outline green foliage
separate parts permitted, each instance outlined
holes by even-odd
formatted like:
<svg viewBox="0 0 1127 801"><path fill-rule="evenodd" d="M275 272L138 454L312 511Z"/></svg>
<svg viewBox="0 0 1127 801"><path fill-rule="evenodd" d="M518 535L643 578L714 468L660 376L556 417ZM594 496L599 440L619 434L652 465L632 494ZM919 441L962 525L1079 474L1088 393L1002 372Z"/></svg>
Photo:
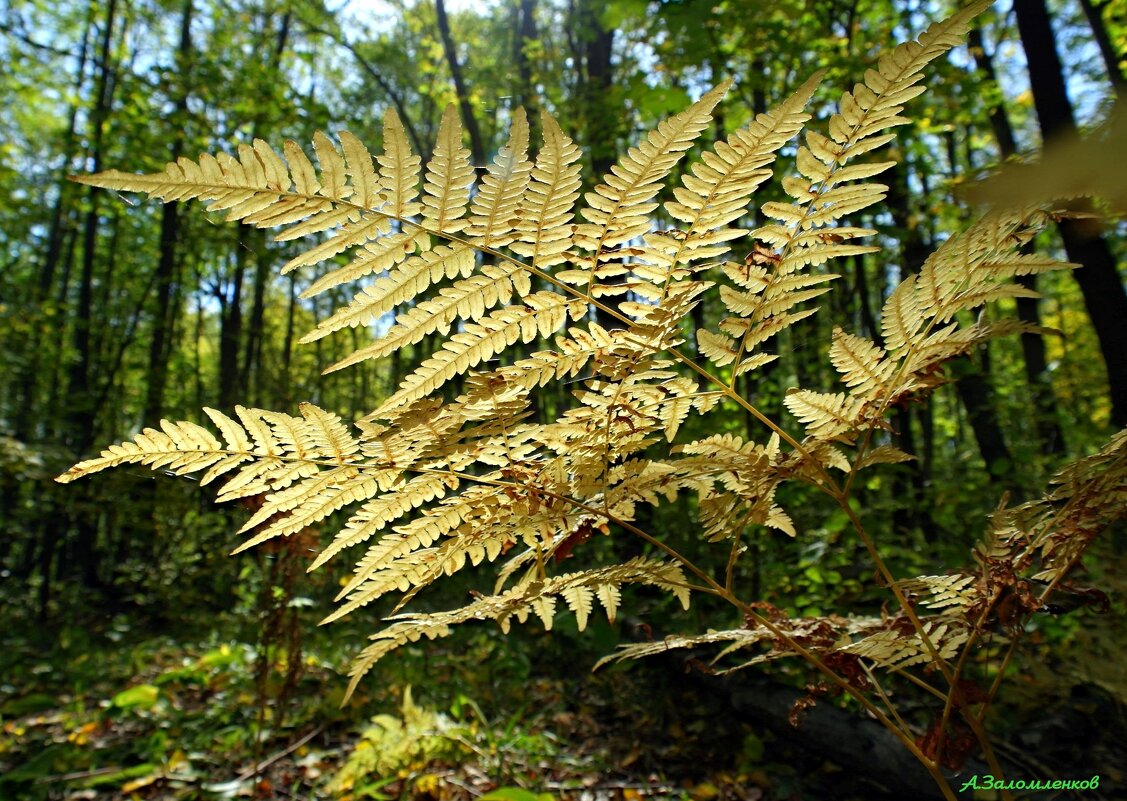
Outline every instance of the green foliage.
<svg viewBox="0 0 1127 801"><path fill-rule="evenodd" d="M441 713L414 704L410 684L404 690L399 716L381 715L374 718L371 726L363 731L352 753L331 784L329 789L335 793L350 792L357 798L368 797L382 785L418 771L433 761L455 760L467 753L467 748L458 741L455 722Z"/></svg>

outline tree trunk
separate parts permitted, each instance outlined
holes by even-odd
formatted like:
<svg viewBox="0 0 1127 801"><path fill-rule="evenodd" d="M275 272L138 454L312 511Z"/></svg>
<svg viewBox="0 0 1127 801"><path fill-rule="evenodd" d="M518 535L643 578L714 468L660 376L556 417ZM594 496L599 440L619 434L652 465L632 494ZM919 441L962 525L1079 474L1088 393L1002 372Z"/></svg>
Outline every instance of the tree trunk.
<svg viewBox="0 0 1127 801"><path fill-rule="evenodd" d="M269 263L264 251L265 245L263 232L255 229L246 229L243 240L245 244L253 244L253 254L255 265L251 312L248 323L245 345L241 384L248 397L243 400L257 405L260 400L260 373L264 327L266 287L270 279Z"/></svg>
<svg viewBox="0 0 1127 801"><path fill-rule="evenodd" d="M1044 337L1037 333L1022 333L1021 338L1025 372L1036 411L1036 424L1041 452L1047 455L1061 454L1066 451L1065 439L1060 425L1058 407L1049 379ZM1016 139L1008 115L1000 102L990 110L989 117L1001 158L1005 160L1017 155ZM976 27L970 31L969 41L977 69L993 82L998 83L991 54L986 51L981 31ZM1017 298L1016 303L1018 318L1033 326L1041 326L1040 303L1038 298ZM1017 276L1017 282L1025 288L1036 290L1037 279L1035 275Z"/></svg>
<svg viewBox="0 0 1127 801"><path fill-rule="evenodd" d="M1080 4L1086 18L1092 30L1093 37L1100 51L1102 59L1110 81L1118 99L1123 99L1127 86L1127 81L1124 74L1124 63L1117 52L1111 40L1103 15L1104 8L1109 4L1109 0L1104 0L1097 2L1090 0L1080 0Z"/></svg>
<svg viewBox="0 0 1127 801"><path fill-rule="evenodd" d="M77 137L78 101L69 106L67 127L64 133L62 143L63 156L57 176L57 194L52 208L46 246L38 277L38 282L32 301L38 308L35 313L42 314L50 298L57 270L64 252L67 229L74 224L70 207L74 197L73 184L67 180L67 175L73 167ZM16 386L13 421L13 432L18 440L31 440L37 416L40 367L42 357L48 350L46 341L41 341L26 354L22 371L15 382ZM79 50L73 88L76 97L81 96L85 77L90 35L96 6L94 0L90 3Z"/></svg>
<svg viewBox="0 0 1127 801"><path fill-rule="evenodd" d="M986 466L990 481L1013 490L1018 489L1014 480L1014 463L1012 455L1003 437L994 399L993 389L988 379L989 371L988 352L984 346L982 350L983 364L977 365L969 358L959 359L951 366L956 375L956 390L966 410L978 448Z"/></svg>
<svg viewBox="0 0 1127 801"><path fill-rule="evenodd" d="M1085 221L1063 220L1058 226L1069 260L1082 266L1072 273L1080 286L1088 313L1096 333L1108 374L1112 423L1117 427L1127 426L1127 295L1114 257L1105 239ZM1045 0L1023 0L1013 5L1028 63L1034 102L1044 141L1050 144L1057 135L1076 132L1075 120ZM1090 202L1074 205L1079 212L1091 209Z"/></svg>
<svg viewBox="0 0 1127 801"><path fill-rule="evenodd" d="M234 275L229 289L219 286L217 293L221 308L218 379L218 401L220 409L229 410L240 400L241 390L238 352L242 334L242 292L247 263L247 249L242 235L247 227L239 225L237 232Z"/></svg>
<svg viewBox="0 0 1127 801"><path fill-rule="evenodd" d="M67 414L67 443L76 455L85 455L95 438L94 397L91 389L94 279L99 219L98 208L101 191L91 186L88 196L88 208L83 225L83 249L77 301L74 314L73 342L74 356L68 371L66 400ZM102 167L104 129L112 103L111 49L117 9L117 0L109 0L99 49L99 68L91 114L90 154L93 171L98 172ZM97 517L91 510L81 510L82 504L76 504L71 517L75 536L74 543L75 565L87 587L98 585L97 558ZM45 543L40 567L49 567L54 555L54 540ZM44 590L41 600L42 609L46 608L49 590ZM47 583L49 572L40 577Z"/></svg>
<svg viewBox="0 0 1127 801"><path fill-rule="evenodd" d="M534 86L532 65L528 52L530 45L538 39L535 17L535 0L520 0L515 7L514 59L517 67L517 84L515 94L518 105L524 107L528 115L531 147L538 147L540 139L538 105L538 98Z"/></svg>
<svg viewBox="0 0 1127 801"><path fill-rule="evenodd" d="M158 261L155 278L157 298L149 351L148 379L143 419L147 426L157 426L163 414L169 352L173 322L173 293L177 260L176 255L180 227L179 204L171 201L163 206L162 213ZM173 119L177 121L176 134L171 149L171 160L176 161L181 155L184 142L184 126L187 121L191 51L191 28L194 0L185 0L182 13L179 48L176 57L177 73L183 82L177 96Z"/></svg>
<svg viewBox="0 0 1127 801"><path fill-rule="evenodd" d="M438 27L446 59L456 91L463 125L470 139L472 156L475 168L481 173L485 168L486 155L484 142L472 106L449 26L444 0L435 0Z"/></svg>

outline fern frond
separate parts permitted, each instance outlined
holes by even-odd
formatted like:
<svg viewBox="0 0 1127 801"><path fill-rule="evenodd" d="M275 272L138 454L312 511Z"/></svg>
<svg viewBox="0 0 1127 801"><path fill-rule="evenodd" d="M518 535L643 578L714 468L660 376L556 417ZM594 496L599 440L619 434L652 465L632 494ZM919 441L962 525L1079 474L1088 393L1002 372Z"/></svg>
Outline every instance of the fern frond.
<svg viewBox="0 0 1127 801"><path fill-rule="evenodd" d="M343 550L365 542L392 522L414 509L443 496L447 490L458 489L458 479L448 474L423 474L406 481L401 480L392 486L392 491L368 501L348 520L329 545L320 552L308 569L312 571L323 565Z"/></svg>
<svg viewBox="0 0 1127 801"><path fill-rule="evenodd" d="M462 146L462 132L457 110L450 104L444 111L431 161L427 165L422 199L424 228L447 234L455 234L463 230L468 223L463 217L470 198L470 189L474 175L470 160L470 152Z"/></svg>
<svg viewBox="0 0 1127 801"><path fill-rule="evenodd" d="M642 558L635 558L620 565L561 575L540 581L531 581L494 596L483 597L460 609L426 615L398 615L390 618L391 624L370 637L372 642L353 663L350 671L351 681L346 695L350 695L359 681L377 661L396 648L424 637L432 639L449 635L452 627L470 620L496 620L506 632L514 618L523 623L532 614L536 614L547 629L551 629L557 597L579 596L587 588L602 604L606 599L608 615L618 606L618 587L624 584L637 583L653 585L671 592L687 607L689 598L682 571L676 565ZM584 605L588 614L591 607Z"/></svg>
<svg viewBox="0 0 1127 801"><path fill-rule="evenodd" d="M823 76L819 71L778 107L757 116L748 125L732 134L701 157L682 178L682 187L674 190L675 200L666 203L665 208L671 217L685 224L684 235L676 239L648 238L645 253L651 263L670 267L697 259L715 257L726 251L725 243L745 233L742 229L728 229L724 227L746 213L749 198L771 174L769 167L775 159L776 151L798 133L809 117L804 109ZM668 241L664 254L655 254L655 244Z"/></svg>
<svg viewBox="0 0 1127 801"><path fill-rule="evenodd" d="M865 398L875 397L895 374L897 365L886 358L886 351L871 341L858 336L845 333L842 329L835 327L830 352L831 362L841 375L842 380L854 396Z"/></svg>
<svg viewBox="0 0 1127 801"><path fill-rule="evenodd" d="M370 324L394 309L398 305L412 299L443 278L468 277L475 266L475 251L467 246L444 247L440 246L409 259L356 295L350 303L319 324L315 329L302 337L300 342L308 343L345 328ZM402 234L384 241L400 240L400 245L391 244L401 252L415 239L412 235ZM330 285L327 275L320 283L319 290L335 284L335 278Z"/></svg>
<svg viewBox="0 0 1127 801"><path fill-rule="evenodd" d="M476 274L439 290L438 297L424 301L397 317L395 325L377 341L327 368L325 372L330 373L365 360L383 357L400 348L420 342L427 334L438 332L445 336L456 319L475 321L496 305L509 302L513 294L524 295L531 289L527 273L506 263L505 265L486 265Z"/></svg>
<svg viewBox="0 0 1127 801"><path fill-rule="evenodd" d="M981 592L975 587L977 579L974 575L955 574L939 576L923 576L899 582L901 588L906 594L930 596L923 604L930 609L946 609L952 607L969 608L981 599Z"/></svg>
<svg viewBox="0 0 1127 801"><path fill-rule="evenodd" d="M469 224L465 232L483 247L499 247L510 243L515 237L513 233L533 166L527 159L529 129L524 110L519 107L514 114L507 145L501 149L484 177L472 202Z"/></svg>
<svg viewBox="0 0 1127 801"><path fill-rule="evenodd" d="M374 413L379 416L397 407L428 395L450 378L466 371L518 341L531 342L539 336L549 337L571 320L577 320L587 312L587 303L544 291L525 296L523 306L507 307L480 319L479 323L467 323L461 332L454 334L445 345L402 382L399 389Z"/></svg>
<svg viewBox="0 0 1127 801"><path fill-rule="evenodd" d="M807 390L790 390L784 398L784 404L806 428L808 435L821 440L831 440L842 437L849 441L862 423L866 409L865 403L860 399L841 393L832 394L815 392Z"/></svg>
<svg viewBox="0 0 1127 801"><path fill-rule="evenodd" d="M528 258L533 266L543 269L565 261L564 253L570 245L573 204L578 197L581 180L580 150L563 132L554 118L544 110L540 116L544 142L531 175L520 216L516 226L518 240L511 243L510 248L517 254Z"/></svg>
<svg viewBox="0 0 1127 801"><path fill-rule="evenodd" d="M480 381L476 386L485 387L501 381L509 388L529 390L546 385L550 381L576 375L592 360L624 341L620 331L608 332L596 323L588 323L588 329L569 328L570 337L558 336L555 341L557 351L539 351L514 363L480 375ZM471 386L468 401L479 397L480 391Z"/></svg>
<svg viewBox="0 0 1127 801"><path fill-rule="evenodd" d="M768 246L753 253L752 258L769 272L771 282L805 266L820 263L834 256L872 252L876 248L841 244L841 237L834 234L811 236L816 230L884 199L886 186L874 183L854 183L874 176L891 166L892 162L846 166L849 161L890 141L896 135L885 130L909 121L899 115L905 103L924 89L918 85L924 67L961 41L972 19L988 5L988 0L979 0L944 21L934 24L914 42L905 43L879 58L877 69L866 72L866 81L843 95L839 112L829 119L830 137L808 130L805 143L798 149L797 164L801 178L793 177L783 181L783 188L795 201L791 203L774 201L763 204L761 213L781 222L757 230L753 235ZM733 377L746 369L743 354L764 341L760 335L754 343L746 339L739 343L712 340L710 350L725 359L734 351L737 364ZM748 296L732 312L759 322L771 316L768 295L760 299ZM756 327L748 327L746 338Z"/></svg>
<svg viewBox="0 0 1127 801"><path fill-rule="evenodd" d="M166 469L178 475L184 475L207 469L231 455L245 455L225 450L209 431L191 422L174 423L162 419L160 430L147 428L132 441L110 446L99 457L76 464L56 479L61 483L67 483L99 471L125 464L143 464L155 471Z"/></svg>
<svg viewBox="0 0 1127 801"><path fill-rule="evenodd" d="M904 632L890 629L882 629L842 648L840 650L871 661L888 670L899 670L916 665L932 662L931 651L918 633L905 634ZM965 625L959 625L954 621L931 621L923 622L924 632L940 657L945 660L952 660L957 656L962 645L967 642L970 632Z"/></svg>
<svg viewBox="0 0 1127 801"><path fill-rule="evenodd" d="M388 108L384 117L383 134L384 152L376 159L379 164L379 184L387 200L386 211L392 216L401 220L413 217L422 212L422 204L418 202L418 187L421 158L412 152L404 127L394 108Z"/></svg>
<svg viewBox="0 0 1127 801"><path fill-rule="evenodd" d="M630 148L627 153L595 189L586 195L587 205L580 213L588 222L577 226L573 241L577 247L592 254L577 262L587 274L589 297L596 281L595 271L601 263L614 255L609 251L648 231L650 227L649 214L658 206L654 200L662 182L710 122L712 111L730 85L728 81L714 88L685 111L660 123L641 145Z"/></svg>

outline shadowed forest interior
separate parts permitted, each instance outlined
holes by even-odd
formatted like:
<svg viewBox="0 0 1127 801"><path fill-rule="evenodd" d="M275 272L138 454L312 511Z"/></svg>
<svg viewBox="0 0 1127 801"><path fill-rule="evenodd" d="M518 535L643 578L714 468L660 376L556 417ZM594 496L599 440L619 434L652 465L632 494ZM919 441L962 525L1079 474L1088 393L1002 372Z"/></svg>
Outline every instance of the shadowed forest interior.
<svg viewBox="0 0 1127 801"><path fill-rule="evenodd" d="M1127 297L1123 269L1127 123L1116 104L1127 83L1127 3L1120 0L610 0L350 0L3 0L0 16L0 428L0 799L680 799L1115 798L1127 788L1127 689L1122 672L1127 534ZM1048 786L977 784L986 775Z"/></svg>

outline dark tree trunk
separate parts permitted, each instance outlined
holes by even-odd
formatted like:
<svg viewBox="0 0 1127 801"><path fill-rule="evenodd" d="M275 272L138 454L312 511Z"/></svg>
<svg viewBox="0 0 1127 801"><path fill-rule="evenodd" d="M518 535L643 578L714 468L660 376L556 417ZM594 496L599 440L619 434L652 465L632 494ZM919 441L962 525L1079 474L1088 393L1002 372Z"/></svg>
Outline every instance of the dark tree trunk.
<svg viewBox="0 0 1127 801"><path fill-rule="evenodd" d="M475 167L480 171L484 170L486 156L484 142L472 106L449 26L449 22L443 0L435 0L438 27L446 59L456 91L463 125L470 139L472 155Z"/></svg>
<svg viewBox="0 0 1127 801"><path fill-rule="evenodd" d="M297 303L297 271L290 273L289 278L288 300L285 333L284 334L282 356L282 384L280 401L287 407L292 404L293 400L291 373L292 354L295 335L295 314Z"/></svg>
<svg viewBox="0 0 1127 801"><path fill-rule="evenodd" d="M592 173L592 185L599 183L618 159L617 144L621 115L617 109L612 109L608 101L613 84L612 58L614 42L614 31L605 29L598 18L603 4L590 0L579 0L575 12L575 26L578 32L577 51L580 57L577 61L579 91L578 96L584 128L584 137ZM597 322L607 329L622 328L624 324L611 314L599 309L596 313ZM618 295L603 296L601 303L617 312L618 305L624 298ZM624 283L625 275L604 280L605 284Z"/></svg>
<svg viewBox="0 0 1127 801"><path fill-rule="evenodd" d="M243 284L247 265L247 249L242 235L247 227L239 226L236 246L234 274L229 291L226 287L217 288L217 293L221 308L218 379L218 402L221 409L230 410L240 399L241 392L239 363L239 347L242 337L243 320L242 307Z"/></svg>
<svg viewBox="0 0 1127 801"><path fill-rule="evenodd" d="M1057 405L1049 380L1044 337L1037 333L1022 333L1021 340L1026 377L1036 409L1036 424L1041 452L1047 455L1063 453L1066 448ZM990 110L989 118L1003 161L1017 154L1016 140L1008 115L1000 102ZM970 31L969 40L977 68L991 81L997 82L991 54L986 51L981 31L976 27ZM1040 303L1038 298L1019 298L1016 302L1018 318L1034 326L1041 326ZM1018 276L1017 282L1027 289L1036 290L1037 280L1035 275Z"/></svg>
<svg viewBox="0 0 1127 801"><path fill-rule="evenodd" d="M977 365L969 358L961 359L951 366L956 376L955 387L964 406L977 444L992 483L1016 490L1017 486L1013 481L1013 457L1003 437L994 399L993 389L987 377L989 373L988 351L982 348L983 365Z"/></svg>
<svg viewBox="0 0 1127 801"><path fill-rule="evenodd" d="M579 24L583 47L584 72L581 83L581 99L585 117L585 137L595 181L599 181L610 169L617 160L617 141L619 130L619 116L610 110L607 98L613 85L612 57L615 31L604 29L599 19L601 4L588 0L579 0Z"/></svg>
<svg viewBox="0 0 1127 801"><path fill-rule="evenodd" d="M163 416L169 349L173 324L173 308L177 250L180 226L179 204L174 202L163 205L159 246L159 255L155 278L157 298L149 351L148 379L143 419L146 425L156 426ZM184 142L184 126L187 120L190 66L192 45L191 32L193 0L185 0L182 13L179 47L176 58L177 72L183 82L177 96L174 115L177 133L171 148L171 160L176 161L181 155Z"/></svg>
<svg viewBox="0 0 1127 801"><path fill-rule="evenodd" d="M94 281L98 233L100 190L91 186L88 196L88 207L82 232L83 248L77 300L74 312L73 345L74 355L68 371L67 392L67 443L76 454L84 456L95 439L94 398L91 382L93 355L92 349ZM111 73L111 50L117 10L117 0L109 0L99 48L99 67L91 116L90 152L93 172L102 169L104 128L112 105L113 77ZM97 558L97 517L92 511L73 512L75 564L69 566L79 572L85 585L92 587L98 585ZM49 543L44 541L41 567L50 565L54 553L47 552ZM50 589L44 589L40 602L45 610ZM41 576L45 584L49 581L49 572Z"/></svg>
<svg viewBox="0 0 1127 801"><path fill-rule="evenodd" d="M68 373L68 397L69 419L68 443L79 454L83 453L93 441L92 399L90 382L92 355L92 326L94 279L99 219L98 209L102 190L91 186L88 195L88 208L84 220L82 236L83 248L77 301L74 312L73 344L75 355ZM94 106L91 113L91 161L94 173L101 170L103 154L102 145L104 130L112 101L112 88L109 61L117 9L116 0L109 0L100 44L99 69L94 96Z"/></svg>
<svg viewBox="0 0 1127 801"><path fill-rule="evenodd" d="M251 311L248 323L245 345L241 384L248 397L249 402L257 404L260 400L260 373L264 327L266 287L270 278L269 264L264 249L264 237L260 230L246 229L243 243L253 243L255 266Z"/></svg>
<svg viewBox="0 0 1127 801"><path fill-rule="evenodd" d="M1080 0L1081 7L1092 30L1093 37L1100 51L1109 80L1118 98L1122 99L1127 88L1124 71L1124 61L1117 52L1111 40L1103 15L1104 9L1109 5L1109 0L1101 0L1097 2L1090 0Z"/></svg>
<svg viewBox="0 0 1127 801"><path fill-rule="evenodd" d="M515 16L514 58L517 68L517 84L515 93L517 104L525 108L528 117L532 147L538 147L540 136L539 128L540 122L537 111L538 99L534 84L532 64L529 55L529 48L538 38L535 17L536 0L520 0L514 8Z"/></svg>
<svg viewBox="0 0 1127 801"><path fill-rule="evenodd" d="M1063 220L1058 226L1069 260L1082 266L1073 273L1078 283L1099 342L1108 375L1113 424L1118 427L1127 426L1127 295L1114 257L1106 240L1085 221ZM1023 0L1014 4L1019 29L1029 66L1031 87L1043 138L1049 144L1056 136L1076 132L1075 120L1045 0ZM1089 209L1091 204L1081 203L1075 207L1081 211Z"/></svg>
<svg viewBox="0 0 1127 801"><path fill-rule="evenodd" d="M911 212L907 177L903 165L897 164L885 173L889 187L887 204L895 226L899 229L902 254L901 279L919 272L931 251L931 247ZM923 496L926 491L926 481L920 459L897 466L893 473L893 494L898 501L892 516L893 527L901 531L921 530L929 542L936 536L934 525L924 510L926 506ZM897 409L894 425L898 447L914 456L918 457L913 427L913 416L910 406ZM882 337L874 330L874 341L883 345ZM875 319L869 323L876 326Z"/></svg>

